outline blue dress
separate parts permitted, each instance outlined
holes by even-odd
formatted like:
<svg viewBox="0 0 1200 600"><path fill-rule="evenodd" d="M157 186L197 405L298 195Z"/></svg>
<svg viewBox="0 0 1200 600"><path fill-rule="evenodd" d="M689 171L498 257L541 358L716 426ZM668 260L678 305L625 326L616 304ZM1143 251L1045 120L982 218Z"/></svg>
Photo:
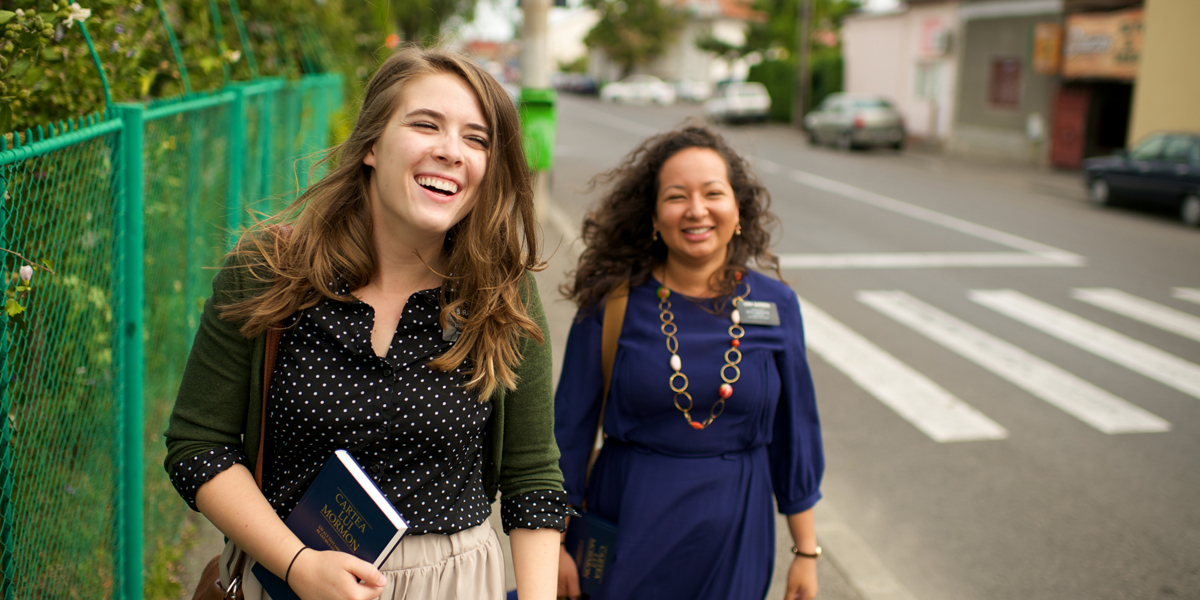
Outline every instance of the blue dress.
<svg viewBox="0 0 1200 600"><path fill-rule="evenodd" d="M779 326L743 325L741 374L722 414L702 432L692 428L674 405L668 379L672 372L660 319L655 279L631 290L616 357L603 424L607 437L587 487L588 509L618 524L613 561L594 600L679 598L722 600L760 600L767 594L774 562L775 544L772 493L782 514L805 512L817 502L824 462L817 409L804 347L803 329L797 296L788 286L753 271L746 276L752 290L746 300L775 302L782 322ZM555 434L562 453L560 462L571 505L581 505L586 467L601 406L601 338L603 311L575 322L570 333L555 402ZM729 308L722 316L709 312L698 302L673 292L671 297L682 364L695 405L692 420L704 421L718 396L725 350L731 346Z"/></svg>

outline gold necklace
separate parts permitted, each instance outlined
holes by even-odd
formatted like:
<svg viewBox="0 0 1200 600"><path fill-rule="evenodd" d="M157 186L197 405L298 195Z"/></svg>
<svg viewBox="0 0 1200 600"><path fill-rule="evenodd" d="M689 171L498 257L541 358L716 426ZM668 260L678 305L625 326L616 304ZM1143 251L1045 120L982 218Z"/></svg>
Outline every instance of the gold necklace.
<svg viewBox="0 0 1200 600"><path fill-rule="evenodd" d="M719 400L711 407L709 417L702 422L693 421L690 412L694 405L692 396L687 392L688 378L682 371L681 359L677 353L679 343L675 335L678 329L671 311L670 290L665 284L666 276L664 268L664 284L657 288L662 333L666 336L666 346L671 355L670 364L673 371L668 383L674 394L674 406L682 412L689 425L695 430L703 430L722 414L725 408L725 402L733 393L732 384L740 379L740 369L738 365L743 357L738 346L745 332L740 323L740 312L737 305L750 293L749 282L744 282L745 292L739 296L735 296L732 300L733 309L730 318L732 323L728 331L732 339L730 348L726 351L724 356L726 363L719 372L723 383L718 389ZM735 290L738 283L742 283L742 272L735 272ZM681 404L681 398L686 399L686 406ZM730 368L733 373L731 377L726 374ZM682 380L681 386L676 380Z"/></svg>

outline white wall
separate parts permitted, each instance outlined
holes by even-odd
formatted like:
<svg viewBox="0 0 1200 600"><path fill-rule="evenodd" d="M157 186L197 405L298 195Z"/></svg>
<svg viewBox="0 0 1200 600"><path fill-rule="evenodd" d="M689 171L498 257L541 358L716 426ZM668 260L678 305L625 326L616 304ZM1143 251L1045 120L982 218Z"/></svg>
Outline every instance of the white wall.
<svg viewBox="0 0 1200 600"><path fill-rule="evenodd" d="M903 50L908 46L908 31L909 21L905 13L892 13L883 15L861 15L848 18L843 22L842 37L842 50L845 70L844 87L846 92L880 94L901 105L906 96L909 72L906 66L906 54Z"/></svg>
<svg viewBox="0 0 1200 600"><path fill-rule="evenodd" d="M892 100L903 115L909 134L924 138L948 139L953 120L957 67L957 48L961 30L955 1L927 5L923 4L889 13L858 15L848 18L843 25L843 56L845 64L845 88L846 92L879 94ZM931 35L939 31L946 31L948 45L943 52L930 44ZM936 82L927 90L920 90L923 79L918 71L936 72Z"/></svg>
<svg viewBox="0 0 1200 600"><path fill-rule="evenodd" d="M953 122L953 112L958 68L956 46L961 39L961 28L957 13L957 3L948 3L912 6L908 13L909 23L908 66L912 74L909 80L908 97L905 102L910 132L921 137L934 137L944 140L948 138ZM937 72L936 88L928 99L920 97L918 70L923 63ZM928 38L932 35L944 35L945 49L941 50L929 47Z"/></svg>

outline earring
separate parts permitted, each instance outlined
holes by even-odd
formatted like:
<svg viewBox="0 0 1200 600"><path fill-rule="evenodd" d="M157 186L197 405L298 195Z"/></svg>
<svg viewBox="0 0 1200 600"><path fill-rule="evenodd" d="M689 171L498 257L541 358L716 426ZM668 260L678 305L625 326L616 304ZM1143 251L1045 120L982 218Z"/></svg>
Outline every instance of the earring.
<svg viewBox="0 0 1200 600"><path fill-rule="evenodd" d="M740 223L738 223L735 228L734 235L739 237L742 233L742 229Z"/></svg>
<svg viewBox="0 0 1200 600"><path fill-rule="evenodd" d="M652 241L658 241L659 237L659 235L657 229L654 229L652 235Z"/></svg>

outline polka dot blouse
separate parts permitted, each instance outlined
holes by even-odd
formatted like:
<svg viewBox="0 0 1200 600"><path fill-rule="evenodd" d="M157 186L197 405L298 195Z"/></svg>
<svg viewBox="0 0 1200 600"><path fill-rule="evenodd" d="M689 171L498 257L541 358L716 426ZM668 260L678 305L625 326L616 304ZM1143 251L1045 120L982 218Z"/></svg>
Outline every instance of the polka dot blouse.
<svg viewBox="0 0 1200 600"><path fill-rule="evenodd" d="M492 407L462 387L469 377L469 362L448 373L429 367L427 363L453 346L439 325L438 290L414 293L407 303L386 357L377 356L370 345L375 311L365 303L328 300L293 317L282 339L269 393L263 492L278 514L285 519L332 452L342 447L351 453L410 524L410 534L455 533L484 523L491 511L483 486L483 442ZM515 528L564 528L568 513L566 492L546 490L503 499L500 513L505 531ZM222 447L175 464L171 481L193 509L198 487L234 464L248 462L242 447Z"/></svg>

